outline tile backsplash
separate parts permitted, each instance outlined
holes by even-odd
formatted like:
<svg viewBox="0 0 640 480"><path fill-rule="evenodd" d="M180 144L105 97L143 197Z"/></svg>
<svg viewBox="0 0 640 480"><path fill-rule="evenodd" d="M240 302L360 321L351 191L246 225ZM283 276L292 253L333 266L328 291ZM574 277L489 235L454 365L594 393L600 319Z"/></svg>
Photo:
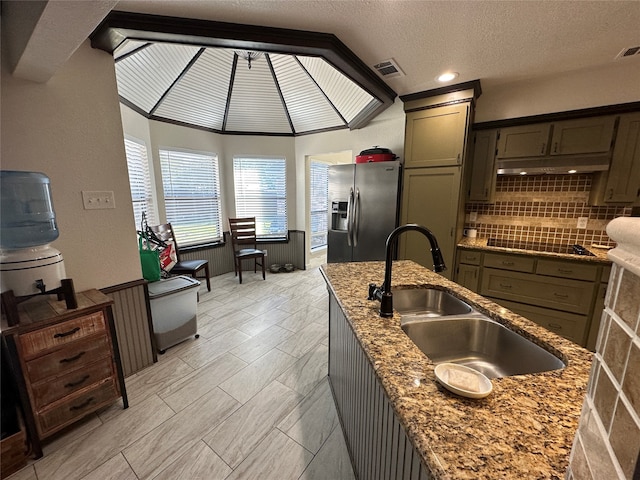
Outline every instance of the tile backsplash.
<svg viewBox="0 0 640 480"><path fill-rule="evenodd" d="M598 207L587 205L592 183L592 174L570 175L498 176L496 185L495 202L491 204L477 203L467 203L465 207L466 215L465 228L477 228L479 237L530 242L548 242L566 244L578 243L587 246L592 244L615 245L608 236L605 229L608 222L614 218L631 215L631 207L617 206ZM576 228L579 217L587 218L587 226L584 230ZM471 212L477 212L477 219L474 223L469 220Z"/></svg>
<svg viewBox="0 0 640 480"><path fill-rule="evenodd" d="M640 250L640 242L635 234L640 226L640 219L617 219L618 224L625 220L626 238L636 238L635 244L624 244L625 237L615 237L622 243L612 251L614 263L608 286L605 305L587 391L578 428L570 457L570 463L565 479L570 480L599 480L603 479L632 480L640 479Z"/></svg>

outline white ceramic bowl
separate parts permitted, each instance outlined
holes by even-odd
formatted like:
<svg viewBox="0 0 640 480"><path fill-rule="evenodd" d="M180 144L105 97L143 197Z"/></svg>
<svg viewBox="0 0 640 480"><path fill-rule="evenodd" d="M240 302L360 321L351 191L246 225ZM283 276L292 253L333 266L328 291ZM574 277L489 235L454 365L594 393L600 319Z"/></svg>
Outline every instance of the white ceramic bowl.
<svg viewBox="0 0 640 480"><path fill-rule="evenodd" d="M441 384L448 390L458 395L470 398L483 398L489 395L492 390L492 383L484 374L472 368L457 364L451 363L441 363L436 366L434 370L437 381Z"/></svg>

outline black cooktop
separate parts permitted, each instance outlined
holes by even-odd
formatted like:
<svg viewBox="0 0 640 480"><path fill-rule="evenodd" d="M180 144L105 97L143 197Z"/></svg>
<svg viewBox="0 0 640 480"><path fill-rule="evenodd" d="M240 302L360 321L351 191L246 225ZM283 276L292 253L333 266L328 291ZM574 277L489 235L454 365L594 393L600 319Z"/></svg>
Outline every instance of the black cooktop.
<svg viewBox="0 0 640 480"><path fill-rule="evenodd" d="M492 246L504 248L527 250L542 252L557 253L591 256L595 256L581 245L577 244L570 245L553 243L535 242L528 242L512 240L503 240L490 238L487 243L488 246Z"/></svg>

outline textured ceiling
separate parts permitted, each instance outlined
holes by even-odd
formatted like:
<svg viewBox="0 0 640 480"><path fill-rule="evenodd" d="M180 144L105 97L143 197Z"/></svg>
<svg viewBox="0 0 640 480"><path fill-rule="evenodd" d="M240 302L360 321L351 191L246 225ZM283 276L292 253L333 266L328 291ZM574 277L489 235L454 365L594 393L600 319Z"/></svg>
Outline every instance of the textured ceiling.
<svg viewBox="0 0 640 480"><path fill-rule="evenodd" d="M594 1L568 0L492 1L482 0L438 1L416 0L240 0L122 0L115 6L118 10L332 33L369 66L390 58L395 59L406 76L384 80L399 96L440 87L434 79L441 71L452 70L461 73L456 83L480 79L484 92L500 84L565 72L605 67L616 62L640 62L640 55L620 60L613 60L623 48L640 44L640 1Z"/></svg>

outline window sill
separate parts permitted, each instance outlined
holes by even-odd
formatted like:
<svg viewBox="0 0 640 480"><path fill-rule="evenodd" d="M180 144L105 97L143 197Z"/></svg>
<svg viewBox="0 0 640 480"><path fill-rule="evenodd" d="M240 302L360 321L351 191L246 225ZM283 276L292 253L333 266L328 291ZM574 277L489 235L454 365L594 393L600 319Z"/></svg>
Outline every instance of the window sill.
<svg viewBox="0 0 640 480"><path fill-rule="evenodd" d="M193 245L187 246L180 246L179 249L180 252L191 252L209 249L214 248L224 247L227 243L223 241L219 241L217 242L213 242L202 244Z"/></svg>

